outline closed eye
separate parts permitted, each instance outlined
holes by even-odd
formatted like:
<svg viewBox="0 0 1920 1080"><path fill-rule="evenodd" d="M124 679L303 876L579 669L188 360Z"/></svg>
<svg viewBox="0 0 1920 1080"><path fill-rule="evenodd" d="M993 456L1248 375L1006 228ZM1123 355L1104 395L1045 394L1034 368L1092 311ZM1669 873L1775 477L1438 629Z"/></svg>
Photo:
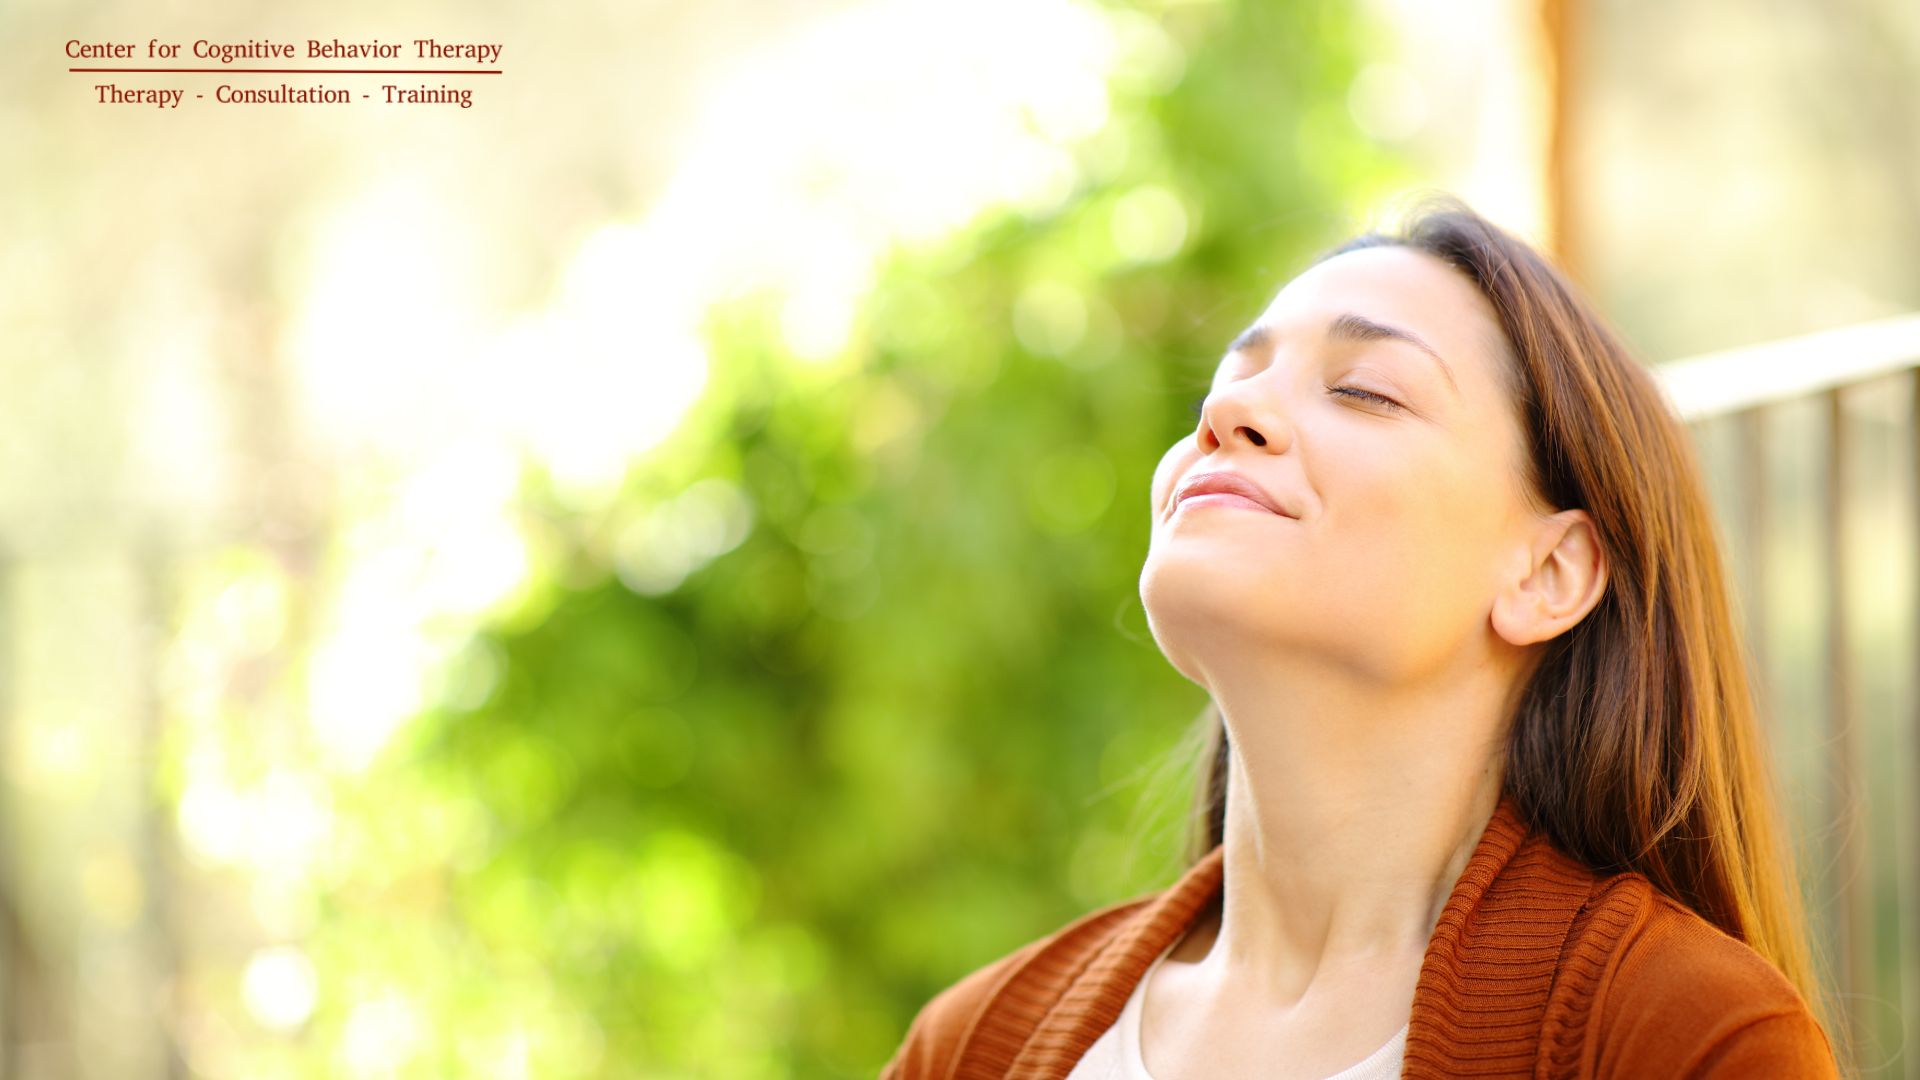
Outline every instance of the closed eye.
<svg viewBox="0 0 1920 1080"><path fill-rule="evenodd" d="M1329 394L1337 396L1348 396L1375 402L1391 411L1404 410L1404 406L1393 400L1376 393L1355 387L1345 386L1331 386L1327 388ZM1197 421L1203 414L1207 397L1203 396L1192 401L1190 409L1192 415Z"/></svg>
<svg viewBox="0 0 1920 1080"><path fill-rule="evenodd" d="M1390 411L1399 411L1404 410L1404 406L1393 400L1373 392L1350 386L1328 386L1327 391L1330 395L1341 396L1350 396L1375 402L1385 407Z"/></svg>

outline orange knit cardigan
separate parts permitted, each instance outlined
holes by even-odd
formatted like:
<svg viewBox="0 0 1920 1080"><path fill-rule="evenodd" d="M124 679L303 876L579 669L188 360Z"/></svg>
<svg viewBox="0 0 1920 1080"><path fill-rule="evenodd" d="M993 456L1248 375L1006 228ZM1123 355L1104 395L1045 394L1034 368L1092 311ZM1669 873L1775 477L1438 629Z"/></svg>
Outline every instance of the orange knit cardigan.
<svg viewBox="0 0 1920 1080"><path fill-rule="evenodd" d="M1402 1076L1415 1077L1835 1077L1837 1072L1828 1039L1791 983L1760 955L1630 872L1601 877L1524 826L1511 799L1503 796L1443 909L1424 956L1413 1003ZM1168 889L1100 909L969 974L934 997L917 1015L879 1080L1061 1080L1116 1018L1151 961L1181 936L1222 887L1223 847L1216 846Z"/></svg>

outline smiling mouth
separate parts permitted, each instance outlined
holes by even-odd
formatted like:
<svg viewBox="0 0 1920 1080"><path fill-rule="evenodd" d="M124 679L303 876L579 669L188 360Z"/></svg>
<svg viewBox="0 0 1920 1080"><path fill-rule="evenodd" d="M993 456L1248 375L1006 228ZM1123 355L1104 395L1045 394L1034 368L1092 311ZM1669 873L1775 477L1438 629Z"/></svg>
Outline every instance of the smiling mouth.
<svg viewBox="0 0 1920 1080"><path fill-rule="evenodd" d="M1276 516L1291 517L1270 494L1244 475L1228 470L1197 473L1186 478L1174 491L1173 505L1166 516L1171 517L1182 505L1199 499L1201 505L1215 505L1254 510Z"/></svg>
<svg viewBox="0 0 1920 1080"><path fill-rule="evenodd" d="M1213 508L1249 511L1271 517L1286 517L1247 497L1230 492L1204 492L1184 497L1176 501L1167 516L1167 521L1178 515L1184 508L1191 507L1195 510Z"/></svg>
<svg viewBox="0 0 1920 1080"><path fill-rule="evenodd" d="M1223 492L1209 492L1186 496L1175 506L1176 511L1189 506L1213 506L1243 508L1271 515L1272 511L1251 499L1238 494Z"/></svg>

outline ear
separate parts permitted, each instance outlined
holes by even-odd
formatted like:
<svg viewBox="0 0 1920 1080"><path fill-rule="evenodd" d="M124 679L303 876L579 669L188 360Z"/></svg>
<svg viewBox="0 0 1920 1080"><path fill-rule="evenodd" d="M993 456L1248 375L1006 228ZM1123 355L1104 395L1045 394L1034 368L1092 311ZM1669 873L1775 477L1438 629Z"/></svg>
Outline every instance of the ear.
<svg viewBox="0 0 1920 1080"><path fill-rule="evenodd" d="M1577 624L1596 605L1603 594L1607 579L1606 561L1590 517L1584 510L1568 509L1540 518L1531 540L1524 575L1506 584L1495 597L1491 615L1493 628L1507 642L1521 647L1552 639Z"/></svg>

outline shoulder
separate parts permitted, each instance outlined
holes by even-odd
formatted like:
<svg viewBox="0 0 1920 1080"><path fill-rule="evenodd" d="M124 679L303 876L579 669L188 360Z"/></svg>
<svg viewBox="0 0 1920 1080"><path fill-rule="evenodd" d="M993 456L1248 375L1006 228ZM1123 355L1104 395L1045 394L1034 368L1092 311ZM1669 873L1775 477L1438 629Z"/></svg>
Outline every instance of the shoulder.
<svg viewBox="0 0 1920 1080"><path fill-rule="evenodd" d="M1836 1076L1828 1039L1797 990L1765 957L1691 910L1657 890L1640 875L1631 874L1600 880L1580 921L1583 940L1570 942L1570 957L1585 947L1600 962L1590 975L1592 1064L1597 1075L1749 1076ZM1612 938L1611 948L1593 947Z"/></svg>
<svg viewBox="0 0 1920 1080"><path fill-rule="evenodd" d="M1152 896L1143 896L1100 908L969 973L931 998L913 1019L898 1050L880 1072L880 1080L930 1080L952 1076L962 1054L984 1017L1037 1023L1065 988L1130 918L1154 900Z"/></svg>

